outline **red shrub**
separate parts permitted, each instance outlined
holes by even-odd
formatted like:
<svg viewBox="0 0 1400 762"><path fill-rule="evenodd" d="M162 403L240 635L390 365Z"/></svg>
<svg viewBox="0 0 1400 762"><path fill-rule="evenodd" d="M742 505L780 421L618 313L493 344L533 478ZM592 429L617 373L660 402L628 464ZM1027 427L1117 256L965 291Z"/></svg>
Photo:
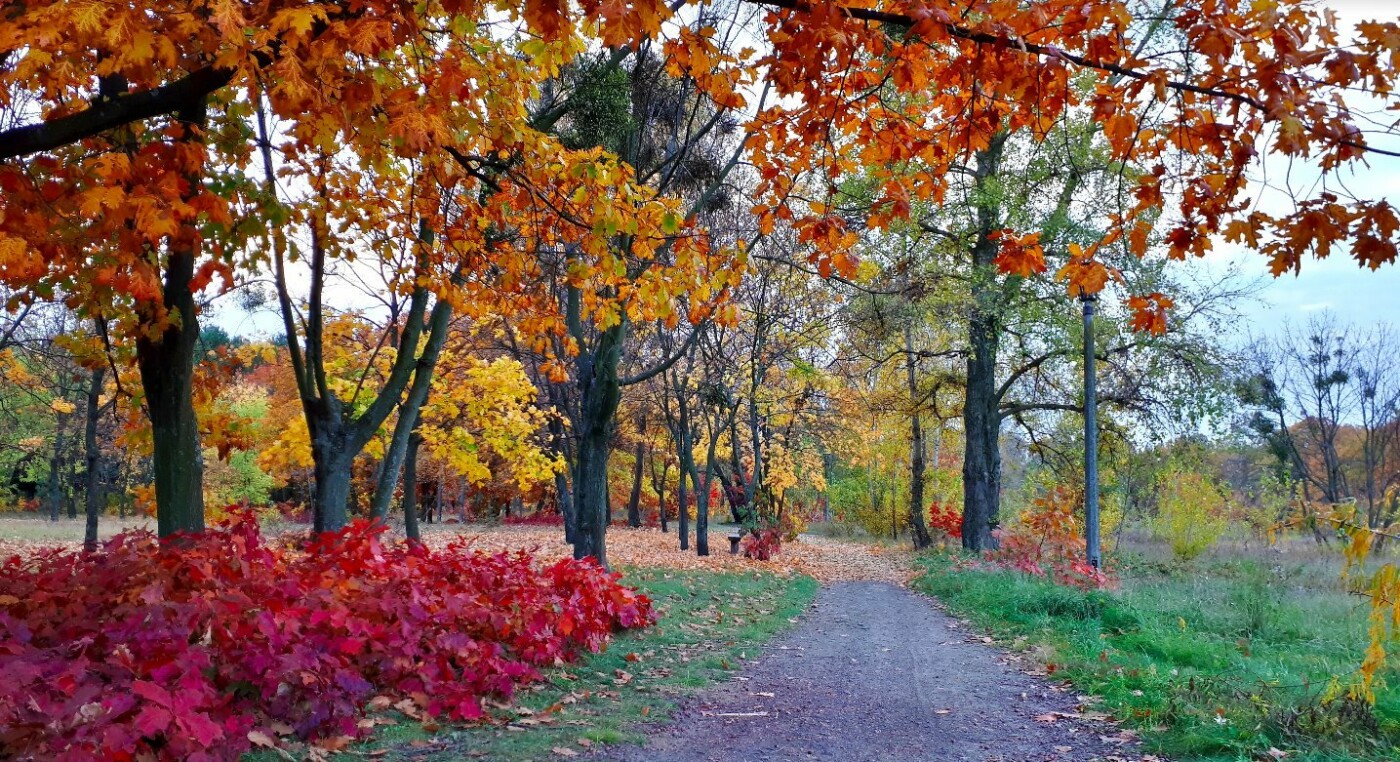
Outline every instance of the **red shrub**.
<svg viewBox="0 0 1400 762"><path fill-rule="evenodd" d="M929 528L940 531L951 538L958 539L962 538L962 511L958 508L951 504L934 502L929 507Z"/></svg>
<svg viewBox="0 0 1400 762"><path fill-rule="evenodd" d="M742 548L745 556L752 559L761 560L770 560L772 556L780 552L782 540L782 529L775 526L770 526L754 530L745 536L742 542Z"/></svg>
<svg viewBox="0 0 1400 762"><path fill-rule="evenodd" d="M483 697L508 698L517 684L537 677L535 668L603 647L613 630L647 625L654 617L650 602L590 562L563 561L537 569L529 555L473 552L459 542L440 550L380 543L381 529L362 522L315 541L303 551L266 545L251 515L245 513L220 529L162 546L147 532L127 532L92 554L58 551L8 559L0 573L0 758L101 759L236 759L250 747L249 732L286 723L302 738L358 735L357 723L371 697L408 698L429 714L465 720L481 716Z"/></svg>
<svg viewBox="0 0 1400 762"><path fill-rule="evenodd" d="M1036 501L1021 517L1021 523L1010 531L999 529L993 532L999 543L997 550L986 552L986 559L996 565L1035 576L1048 577L1059 584L1085 588L1106 588L1116 586L1116 580L1105 571L1095 569L1085 561L1085 548L1081 524L1076 512L1081 500L1081 493L1068 487L1057 487Z"/></svg>

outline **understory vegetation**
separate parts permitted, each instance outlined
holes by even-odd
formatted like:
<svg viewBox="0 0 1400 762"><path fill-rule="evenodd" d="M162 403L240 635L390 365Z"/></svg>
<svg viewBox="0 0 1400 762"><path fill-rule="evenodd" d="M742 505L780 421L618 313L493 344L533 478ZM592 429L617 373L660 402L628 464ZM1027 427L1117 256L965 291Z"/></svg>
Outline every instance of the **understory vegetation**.
<svg viewBox="0 0 1400 762"><path fill-rule="evenodd" d="M1118 589L1079 589L1015 571L969 565L953 555L927 555L914 588L939 598L949 609L1011 645L1026 671L1070 680L1078 692L1101 697L1104 709L1142 734L1147 751L1183 760L1267 759L1272 750L1308 762L1395 759L1400 752L1400 690L1378 687L1374 706L1347 697L1345 687L1367 645L1367 602L1344 593L1338 577L1339 563L1326 561L1312 550L1213 553L1188 566L1162 546L1143 543L1120 551L1113 568L1120 578ZM1393 667L1380 674L1381 681L1396 679Z"/></svg>
<svg viewBox="0 0 1400 762"><path fill-rule="evenodd" d="M527 552L480 554L458 540L441 549L381 540L385 527L359 522L310 542L265 540L252 513L244 513L227 526L162 546L148 531L120 534L98 552L50 550L7 559L0 577L0 751L18 758L73 760L150 758L197 760L236 759L252 746L274 746L281 736L320 741L334 749L375 726L363 718L368 708L395 706L420 718L481 719L486 700L509 701L518 686L539 679L539 669L572 660L581 652L601 650L615 630L647 626L655 619L651 603L592 562L567 560L538 566Z"/></svg>

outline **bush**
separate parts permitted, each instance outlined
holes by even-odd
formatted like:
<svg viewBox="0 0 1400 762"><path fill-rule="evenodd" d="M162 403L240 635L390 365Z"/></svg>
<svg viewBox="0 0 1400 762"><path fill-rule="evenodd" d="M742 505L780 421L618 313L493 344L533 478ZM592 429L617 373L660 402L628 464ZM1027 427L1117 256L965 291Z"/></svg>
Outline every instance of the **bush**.
<svg viewBox="0 0 1400 762"><path fill-rule="evenodd" d="M1183 561L1193 560L1211 547L1223 534L1227 527L1226 494L1210 477L1183 467L1171 467L1159 477L1157 491L1158 513L1152 524L1154 533L1169 544L1177 558Z"/></svg>
<svg viewBox="0 0 1400 762"><path fill-rule="evenodd" d="M219 529L163 545L146 531L121 534L95 553L52 551L5 561L0 584L0 758L98 759L236 759L251 747L250 737L266 743L280 731L308 739L355 736L367 704L408 700L417 712L457 719L478 718L486 697L509 698L517 685L537 677L536 668L572 658L583 650L600 650L615 629L644 626L654 620L650 602L590 562L563 561L540 568L527 553L475 553L459 542L440 550L380 542L383 529L362 521L301 548L268 546L250 514L244 513Z"/></svg>
<svg viewBox="0 0 1400 762"><path fill-rule="evenodd" d="M963 515L961 509L949 503L934 502L929 506L928 523L929 529L940 531L952 539L961 539L962 535L961 531Z"/></svg>
<svg viewBox="0 0 1400 762"><path fill-rule="evenodd" d="M780 552L784 532L777 526L768 526L753 530L745 536L742 542L743 553L747 558L759 560L770 560L772 556Z"/></svg>
<svg viewBox="0 0 1400 762"><path fill-rule="evenodd" d="M1062 486L1051 489L1024 511L1015 525L1009 529L998 529L994 533L1000 543L997 549L986 553L986 560L1000 567L1019 571L1033 576L1049 578L1059 584L1089 589L1113 587L1117 582L1103 570L1093 568L1085 559L1085 545L1077 509L1082 501L1082 493L1069 487Z"/></svg>

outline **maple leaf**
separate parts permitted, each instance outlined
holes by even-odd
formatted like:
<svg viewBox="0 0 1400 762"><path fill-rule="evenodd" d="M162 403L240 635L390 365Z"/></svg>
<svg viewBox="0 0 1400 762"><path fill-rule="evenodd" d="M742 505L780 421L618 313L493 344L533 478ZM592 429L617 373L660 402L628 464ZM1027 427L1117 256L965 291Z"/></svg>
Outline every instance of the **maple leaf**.
<svg viewBox="0 0 1400 762"><path fill-rule="evenodd" d="M1174 305L1173 300L1159 292L1155 292L1146 295L1129 297L1128 306L1132 314L1130 324L1133 330L1158 335L1165 334L1168 328L1167 319L1168 312Z"/></svg>
<svg viewBox="0 0 1400 762"><path fill-rule="evenodd" d="M281 9L274 14L269 23L269 31L275 34L290 32L299 35L308 35L318 23L326 21L328 17L326 9L318 5L310 4L304 6Z"/></svg>
<svg viewBox="0 0 1400 762"><path fill-rule="evenodd" d="M998 270L1003 273L1026 277L1045 272L1047 268L1043 251L1039 243L1039 232L1017 237L1012 231L1004 230L994 234L993 239L999 241L1000 249L993 261Z"/></svg>

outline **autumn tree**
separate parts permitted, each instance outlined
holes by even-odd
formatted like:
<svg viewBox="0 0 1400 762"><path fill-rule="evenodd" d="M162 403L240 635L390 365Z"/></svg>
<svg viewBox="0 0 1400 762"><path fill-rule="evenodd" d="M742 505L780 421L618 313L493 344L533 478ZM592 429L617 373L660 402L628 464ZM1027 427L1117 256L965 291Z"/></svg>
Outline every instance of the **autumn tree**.
<svg viewBox="0 0 1400 762"><path fill-rule="evenodd" d="M499 214L547 206L523 188L546 188L572 196L584 184L625 188L628 174L619 167L573 175L580 161L598 168L600 157L587 153L562 154L528 123L527 106L539 81L582 50L574 22L594 22L610 42L658 31L661 8L636 8L620 15L591 6L576 19L557 7L434 3L407 11L396 3L220 5L178 2L121 9L43 1L7 9L0 30L0 89L6 106L25 110L0 132L5 206L0 221L7 282L17 289L62 290L86 310L106 316L135 343L155 439L155 476L162 534L203 527L199 434L191 397L193 355L198 326L196 295L219 272L227 274L250 240L282 240L285 209L244 172L260 139L265 155L274 139L291 167L321 195L356 186L346 174L329 178L313 159L334 146L360 158L373 173L415 158L443 172L430 187L452 189L459 213L443 219L454 207L431 202L404 209L400 239L412 236L423 217L454 251L464 246L451 236L477 242L487 229L520 231ZM511 164L515 183L490 180L492 156L519 156L542 164ZM263 103L290 124L275 136L251 127ZM495 35L503 26L535 32L523 57ZM325 213L309 215L322 247L336 245ZM571 218L585 232L599 216L586 209ZM323 525L332 527L342 514L330 510ZM327 490L327 505L337 505L338 490ZM551 213L571 206L550 203Z"/></svg>
<svg viewBox="0 0 1400 762"><path fill-rule="evenodd" d="M891 5L875 8L770 1L766 25L771 50L761 57L783 105L760 118L750 142L764 180L757 212L766 225L792 219L822 271L850 274L856 265L850 249L861 227L883 228L910 218L921 205L942 205L961 182L983 183L971 259L987 272L1032 272L1045 267L1043 244L999 213L988 179L996 176L1010 135L1044 146L1071 115L1103 126L1100 166L1141 168L1119 175L1102 223L1087 238L1059 242L1065 257L1058 273L1073 293L1096 294L1112 279L1106 254L1144 255L1159 223L1169 257L1205 254L1214 236L1248 242L1269 255L1277 273L1296 268L1310 251L1326 256L1335 240L1352 240L1352 256L1374 267L1394 259L1396 216L1386 200L1348 197L1333 178L1337 171L1387 149L1373 147L1346 105L1330 95L1362 83L1383 97L1391 93L1393 23L1360 26L1355 48L1341 48L1333 21L1299 4L1190 3L1073 5L1064 3L986 4L971 16L953 7ZM983 444L965 461L970 547L989 542L1001 410L976 405L965 408L965 428ZM1283 155L1312 158L1323 174L1318 192L1273 215L1248 204L1258 146ZM968 385L976 400L996 399L996 352L982 350L969 356ZM866 214L853 219L842 208L838 178L865 170L874 189ZM1169 298L1151 291L1133 295L1134 322L1144 328L1163 328ZM999 330L993 313L974 306L969 325L980 346L994 345ZM1151 36L1163 24L1170 33L1162 41Z"/></svg>

